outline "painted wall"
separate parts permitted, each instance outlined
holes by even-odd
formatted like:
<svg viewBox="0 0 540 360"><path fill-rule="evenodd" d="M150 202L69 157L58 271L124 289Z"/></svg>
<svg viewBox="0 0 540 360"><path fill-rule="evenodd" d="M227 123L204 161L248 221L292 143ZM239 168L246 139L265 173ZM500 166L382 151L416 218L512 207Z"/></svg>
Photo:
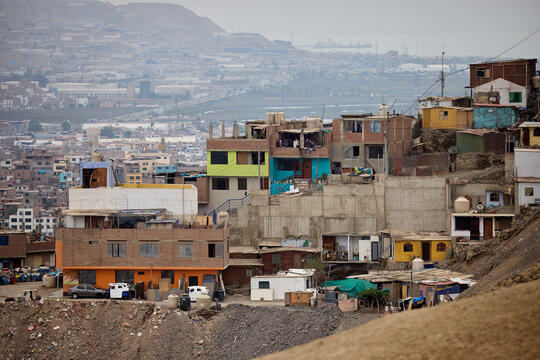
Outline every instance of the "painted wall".
<svg viewBox="0 0 540 360"><path fill-rule="evenodd" d="M212 177L209 177L209 202L208 207L209 211L211 211L218 207L228 200L231 199L241 199L248 195L251 191L260 189L260 184L259 180L257 176L253 177L247 177L247 190L238 190L238 177L228 177L229 181L229 190L218 190L212 189Z"/></svg>
<svg viewBox="0 0 540 360"><path fill-rule="evenodd" d="M457 110L454 108L434 107L436 108L422 109L422 128L443 129L454 129L458 128L457 123ZM444 111L448 111L448 115L446 120L440 118L440 113Z"/></svg>
<svg viewBox="0 0 540 360"><path fill-rule="evenodd" d="M474 107L474 129L481 129L502 128L512 126L517 119L518 112L517 108L512 107L481 106L477 107Z"/></svg>
<svg viewBox="0 0 540 360"><path fill-rule="evenodd" d="M259 281L268 281L270 288L274 290L273 297L274 300L284 300L285 293L288 292L306 291L307 287L307 281L309 281L311 287L311 281L310 277L306 276L279 276L273 277L269 276L255 277L255 276L251 278L251 289L259 289Z"/></svg>
<svg viewBox="0 0 540 360"><path fill-rule="evenodd" d="M483 140L481 136L466 133L462 133L456 132L456 144L458 153L479 152L483 152L484 150Z"/></svg>
<svg viewBox="0 0 540 360"><path fill-rule="evenodd" d="M540 146L540 136L535 136L534 133L535 128L528 128L530 129L525 129L525 131L529 131L529 145L532 146Z"/></svg>
<svg viewBox="0 0 540 360"><path fill-rule="evenodd" d="M99 188L73 188L69 189L69 202L70 210L77 209L109 209L114 210L137 209L165 209L173 215L197 215L197 190L193 185L159 184L123 184L119 187L107 188L103 187Z"/></svg>
<svg viewBox="0 0 540 360"><path fill-rule="evenodd" d="M487 103L488 98L480 99L475 95L481 92L486 93L493 91L494 92L499 92L499 103L503 105L513 105L523 107L525 107L527 98L526 89L524 86L521 86L504 79L500 78L479 86L474 88L475 96L475 101L483 102ZM522 101L510 103L509 98L509 92L520 92L522 95Z"/></svg>
<svg viewBox="0 0 540 360"><path fill-rule="evenodd" d="M539 199L540 197L540 183L525 182L521 182L519 183L518 184L518 197L519 205L531 204L535 202L535 199ZM524 191L528 188L532 188L533 190L533 196L526 196Z"/></svg>
<svg viewBox="0 0 540 360"><path fill-rule="evenodd" d="M515 177L533 177L540 178L540 149L515 149L514 154Z"/></svg>
<svg viewBox="0 0 540 360"><path fill-rule="evenodd" d="M422 258L422 241L414 241L407 240L403 241L395 241L395 262L408 262L417 257ZM430 247L431 261L436 262L443 261L446 257L446 255L449 250L451 245L451 241L447 240L434 240L430 242ZM411 243L413 246L413 252L404 252L404 244ZM437 251L437 244L444 243L446 246L445 251Z"/></svg>
<svg viewBox="0 0 540 360"><path fill-rule="evenodd" d="M228 151L228 164L211 164L211 151L207 151L207 175L219 177L220 176L226 177L227 176L240 176L247 177L258 176L259 172L259 165L257 164L251 165L237 164L237 151ZM260 165L260 176L268 176L269 153L265 151L261 151L261 154L264 153L265 159L265 163Z"/></svg>
<svg viewBox="0 0 540 360"><path fill-rule="evenodd" d="M456 237L465 237L470 238L471 234L470 230L456 230L455 225L455 216L452 216L451 221L451 236ZM484 234L484 219L483 217L479 217L479 233L480 238L483 238Z"/></svg>
<svg viewBox="0 0 540 360"><path fill-rule="evenodd" d="M284 159L286 158L272 158L271 161L270 173L271 195L289 190L289 186L282 184L277 184L274 182L278 182L293 177L295 171L289 170L278 170L278 160ZM311 158L311 180L319 178L324 174L330 175L330 158ZM301 162L302 158L288 158L285 160L296 160ZM296 173L297 177L302 173L301 165Z"/></svg>

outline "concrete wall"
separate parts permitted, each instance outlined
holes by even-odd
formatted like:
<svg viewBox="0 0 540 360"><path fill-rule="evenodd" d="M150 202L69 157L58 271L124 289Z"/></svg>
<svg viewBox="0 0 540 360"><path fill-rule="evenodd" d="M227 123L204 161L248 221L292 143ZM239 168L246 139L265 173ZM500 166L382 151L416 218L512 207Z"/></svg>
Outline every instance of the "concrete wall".
<svg viewBox="0 0 540 360"><path fill-rule="evenodd" d="M197 215L197 189L192 185L132 185L130 186L107 188L103 187L99 188L73 188L69 189L69 207L71 210L76 209L109 209L114 210L137 209L165 209L172 215Z"/></svg>
<svg viewBox="0 0 540 360"><path fill-rule="evenodd" d="M286 292L291 292L306 291L307 287L307 282L311 287L311 278L307 276L291 276L287 277L283 276L270 277L272 276L265 277L267 276L255 277L255 276L251 278L251 289L259 289L259 282L264 281L269 282L270 289L273 289L273 300L284 300Z"/></svg>
<svg viewBox="0 0 540 360"><path fill-rule="evenodd" d="M520 182L517 187L518 195L518 203L519 205L523 205L535 203L535 199L539 199L540 197L540 183L526 182ZM533 188L533 196L526 196L525 194L525 190L529 188Z"/></svg>
<svg viewBox="0 0 540 360"><path fill-rule="evenodd" d="M209 177L209 194L210 192L208 208L210 212L217 208L225 202L230 199L241 199L248 195L251 191L260 189L260 184L257 176L253 177L246 177L247 181L247 190L238 190L238 177L230 177L224 176L229 179L229 190L218 190L212 189L212 177Z"/></svg>
<svg viewBox="0 0 540 360"><path fill-rule="evenodd" d="M502 128L512 126L517 119L518 115L518 111L517 108L511 107L483 106L478 106L474 108L474 129L483 129Z"/></svg>
<svg viewBox="0 0 540 360"><path fill-rule="evenodd" d="M232 246L242 246L257 245L262 241L275 241L281 243L282 238L301 236L312 240L312 247L320 247L322 234L339 234L370 233L374 234L383 229L427 231L447 231L446 180L437 178L410 178L377 176L373 182L368 184L325 185L322 191L315 192L308 196L268 197L266 192L253 192L251 205L238 208L237 212L230 220L230 241Z"/></svg>
<svg viewBox="0 0 540 360"><path fill-rule="evenodd" d="M386 181L385 204L385 211L387 229L398 230L431 231L447 231L446 185L446 179L442 178L387 177Z"/></svg>
<svg viewBox="0 0 540 360"><path fill-rule="evenodd" d="M515 149L514 154L515 177L533 177L540 178L540 149Z"/></svg>
<svg viewBox="0 0 540 360"><path fill-rule="evenodd" d="M476 95L480 93L499 92L499 103L503 105L513 105L521 107L526 107L527 95L526 88L501 78L500 78L474 88L475 96L475 100L478 100L478 102L483 102L487 103L488 98L478 98ZM522 101L510 103L509 98L509 92L520 92L522 95Z"/></svg>

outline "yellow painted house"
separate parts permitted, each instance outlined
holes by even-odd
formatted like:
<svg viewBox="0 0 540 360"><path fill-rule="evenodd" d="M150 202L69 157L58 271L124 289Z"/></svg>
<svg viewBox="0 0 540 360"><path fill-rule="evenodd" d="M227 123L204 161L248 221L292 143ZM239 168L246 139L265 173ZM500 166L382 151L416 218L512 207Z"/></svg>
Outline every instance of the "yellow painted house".
<svg viewBox="0 0 540 360"><path fill-rule="evenodd" d="M540 146L540 122L523 122L519 127L521 131L521 141L522 145L527 146Z"/></svg>
<svg viewBox="0 0 540 360"><path fill-rule="evenodd" d="M444 261L451 246L451 237L437 234L423 234L406 232L391 232L391 236L394 246L394 262L409 262L416 258L421 258L425 261L437 262Z"/></svg>
<svg viewBox="0 0 540 360"><path fill-rule="evenodd" d="M464 129L473 127L473 109L469 108L450 106L446 106L442 107L435 107L422 109L422 128L433 129Z"/></svg>

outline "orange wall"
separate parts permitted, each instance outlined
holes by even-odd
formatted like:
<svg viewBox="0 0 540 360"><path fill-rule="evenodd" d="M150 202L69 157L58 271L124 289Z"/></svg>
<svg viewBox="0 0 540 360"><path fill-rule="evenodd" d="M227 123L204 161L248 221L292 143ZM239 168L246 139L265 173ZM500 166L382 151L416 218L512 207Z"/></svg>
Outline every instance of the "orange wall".
<svg viewBox="0 0 540 360"><path fill-rule="evenodd" d="M188 281L190 276L198 276L198 285L202 285L203 275L215 275L217 280L217 270L213 269L199 269L195 270L187 269L183 270L171 269L169 270L174 270L174 284L170 285L173 289L178 287L178 280L180 279L185 275L186 282ZM147 290L146 285L151 279L153 284L159 284L159 280L161 277L161 271L166 269L158 268L160 269L141 268L137 269L133 269L134 273L134 283L143 282L145 291ZM115 269L96 269L96 287L104 289L108 289L110 283L115 283ZM70 288L78 284L78 269L64 269L64 276L66 280L69 278L71 281L65 281L63 289L66 291ZM90 268L85 268L85 270L95 270ZM124 269L128 271L132 269Z"/></svg>

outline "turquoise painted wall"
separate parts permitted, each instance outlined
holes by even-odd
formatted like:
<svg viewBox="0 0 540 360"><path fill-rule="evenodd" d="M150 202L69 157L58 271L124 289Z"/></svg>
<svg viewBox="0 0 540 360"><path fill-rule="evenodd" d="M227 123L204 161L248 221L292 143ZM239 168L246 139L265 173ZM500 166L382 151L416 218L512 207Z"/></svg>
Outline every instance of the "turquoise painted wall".
<svg viewBox="0 0 540 360"><path fill-rule="evenodd" d="M474 123L473 127L477 129L490 128L502 128L512 126L517 119L518 112L517 108L509 107L491 107L483 106L481 107L475 107L473 111L474 115Z"/></svg>
<svg viewBox="0 0 540 360"><path fill-rule="evenodd" d="M289 190L290 185L289 187L284 184L274 184L274 182L278 182L284 180L293 176L294 171L290 170L279 170L277 165L279 158L271 158L270 176L270 180L271 194L275 194L283 192ZM324 174L329 175L330 173L330 158L311 158L311 180L319 178ZM295 177L299 177L301 173L301 166L296 173ZM289 158L286 160L296 160L301 161L301 158Z"/></svg>

